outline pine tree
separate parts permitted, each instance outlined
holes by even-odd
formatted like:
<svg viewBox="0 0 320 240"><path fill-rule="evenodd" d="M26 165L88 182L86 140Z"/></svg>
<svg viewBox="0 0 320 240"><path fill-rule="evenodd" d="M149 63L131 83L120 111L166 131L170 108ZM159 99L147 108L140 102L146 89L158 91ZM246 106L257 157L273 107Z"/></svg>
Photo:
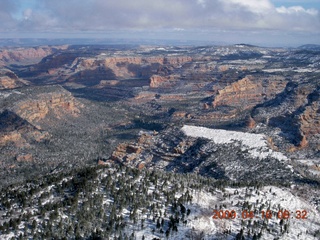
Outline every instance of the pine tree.
<svg viewBox="0 0 320 240"><path fill-rule="evenodd" d="M160 228L161 224L160 223L159 217L157 220L156 227L159 228Z"/></svg>

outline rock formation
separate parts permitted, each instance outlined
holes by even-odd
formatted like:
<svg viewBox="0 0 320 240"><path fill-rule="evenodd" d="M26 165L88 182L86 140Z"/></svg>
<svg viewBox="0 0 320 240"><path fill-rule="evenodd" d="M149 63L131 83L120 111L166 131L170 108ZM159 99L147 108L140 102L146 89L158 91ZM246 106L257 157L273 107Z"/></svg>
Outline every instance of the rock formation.
<svg viewBox="0 0 320 240"><path fill-rule="evenodd" d="M218 91L217 96L214 98L213 105L215 107L222 105L232 106L235 107L239 107L243 110L251 108L267 99L272 98L278 93L282 92L286 85L287 81L283 78L280 77L268 79L258 76L257 77L249 75L240 80L233 83Z"/></svg>
<svg viewBox="0 0 320 240"><path fill-rule="evenodd" d="M256 123L252 117L250 115L247 119L247 124L246 124L249 129L253 129L256 125Z"/></svg>
<svg viewBox="0 0 320 240"><path fill-rule="evenodd" d="M0 69L0 90L5 89L11 89L28 85L28 82L24 80L18 78L18 76L13 72L7 69Z"/></svg>
<svg viewBox="0 0 320 240"><path fill-rule="evenodd" d="M97 84L96 81L105 80L111 80L137 78L150 78L157 82L161 77L157 79L156 74L163 72L165 76L168 73L165 67L167 66L170 68L181 67L181 65L192 61L192 58L187 56L168 57L160 56L159 57L155 56L146 57L138 56L135 57L131 56L105 57L98 56L94 58L76 58L71 65L71 69L76 73L73 77L69 78L69 81L78 81L82 79L88 82L93 81ZM157 83L151 83L151 86L157 86ZM163 77L162 81L168 80L167 77ZM90 76L94 75L94 79Z"/></svg>
<svg viewBox="0 0 320 240"><path fill-rule="evenodd" d="M43 46L44 47L23 48L14 48L0 49L0 66L3 65L14 63L34 63L38 62L43 58L55 52L60 49L63 50L63 49L67 49L68 46L59 46L55 47Z"/></svg>
<svg viewBox="0 0 320 240"><path fill-rule="evenodd" d="M304 111L300 114L298 120L300 124L300 128L303 135L307 136L311 135L320 134L320 126L319 128L320 122L320 101L315 101L310 105L305 107Z"/></svg>
<svg viewBox="0 0 320 240"><path fill-rule="evenodd" d="M80 103L75 100L71 93L67 91L60 86L47 86L45 87L36 87L23 89L19 94L13 94L11 97L15 99L15 100L10 109L22 118L35 125L41 120L47 117L48 114L51 113L53 117L62 118L65 114L69 114L74 116L78 115L82 106ZM23 96L28 94L28 97Z"/></svg>
<svg viewBox="0 0 320 240"><path fill-rule="evenodd" d="M19 148L26 148L30 147L30 142L41 142L49 137L48 133L37 128L21 117L15 113L7 110L4 110L0 115L0 146L4 146L12 144Z"/></svg>
<svg viewBox="0 0 320 240"><path fill-rule="evenodd" d="M256 122L263 122L274 127L280 127L282 131L291 135L296 140L291 140L299 147L306 147L312 138L320 133L319 127L320 121L319 109L320 105L319 97L320 93L319 87L317 87L318 81L314 80L315 81L302 81L298 84L297 82L289 82L284 90L275 98L256 108L253 112L253 117Z"/></svg>
<svg viewBox="0 0 320 240"><path fill-rule="evenodd" d="M150 77L150 86L151 88L166 87L170 87L170 83L171 84L174 82L175 78L174 76L164 76L154 75Z"/></svg>

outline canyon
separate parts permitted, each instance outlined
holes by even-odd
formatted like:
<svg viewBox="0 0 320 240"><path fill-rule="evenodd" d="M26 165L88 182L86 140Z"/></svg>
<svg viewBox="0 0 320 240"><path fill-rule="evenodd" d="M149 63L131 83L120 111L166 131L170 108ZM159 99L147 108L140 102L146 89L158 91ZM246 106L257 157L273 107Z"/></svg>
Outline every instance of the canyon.
<svg viewBox="0 0 320 240"><path fill-rule="evenodd" d="M136 47L110 46L48 46L24 48L5 48L1 50L0 58L2 66L0 73L0 99L1 117L3 124L11 118L16 127L1 129L1 143L7 168L19 158L19 162L43 162L43 156L54 159L49 163L56 166L60 164L51 148L61 149L66 157L78 149L67 149L66 145L75 145L74 141L81 135L79 145L88 144L80 158L84 159L91 155L91 161L100 160L132 163L137 157L136 167L148 166L142 159L157 159L156 152L163 148L155 144L169 137L161 132L169 128L175 134L181 135L177 127L186 124L267 134L274 148L290 156L305 156L318 158L319 154L319 131L320 127L319 112L319 72L320 59L317 54L317 50L270 48L264 48L240 44L231 46L175 47L140 46ZM182 139L171 146L172 152L162 151L162 158L175 159L179 158L196 143L192 140ZM159 135L138 135L140 130L147 131L158 131ZM142 140L142 136L152 142L148 144ZM158 146L151 154L148 149ZM68 131L72 136L60 135ZM18 146L23 148L13 150L12 146ZM95 122L98 126L89 126L91 122ZM109 115L107 122L104 114Z"/></svg>
<svg viewBox="0 0 320 240"><path fill-rule="evenodd" d="M141 236L182 239L210 236L214 239L236 238L245 229L249 240L260 234L263 239L292 238L318 239L320 233L318 221L320 209L319 189L320 177L320 48L267 48L242 44L223 46L184 46L102 45L79 45L11 47L0 47L0 187L3 193L0 197L0 234L6 238L22 236L38 239L67 236L73 240L75 234L83 238L92 239L97 236L116 236L120 227L126 233L133 232ZM212 219L212 209L231 209L256 211L271 209L273 214L284 206L292 212L304 209L314 215L302 223L299 219L264 219L233 221L222 219ZM195 227L203 231L196 234Z"/></svg>

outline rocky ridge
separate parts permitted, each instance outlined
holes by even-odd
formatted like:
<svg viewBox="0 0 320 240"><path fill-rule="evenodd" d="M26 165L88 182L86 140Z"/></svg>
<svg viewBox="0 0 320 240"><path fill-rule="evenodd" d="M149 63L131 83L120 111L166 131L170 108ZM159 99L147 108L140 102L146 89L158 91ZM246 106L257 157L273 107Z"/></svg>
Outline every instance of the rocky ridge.
<svg viewBox="0 0 320 240"><path fill-rule="evenodd" d="M11 89L20 87L25 86L29 84L28 82L24 80L19 78L15 73L7 69L0 69L0 90L7 89Z"/></svg>
<svg viewBox="0 0 320 240"><path fill-rule="evenodd" d="M2 66L10 64L20 64L31 63L35 63L39 61L45 57L52 54L58 50L63 50L67 49L68 46L59 46L55 47L43 46L42 47L22 48L4 48L0 49L0 66Z"/></svg>
<svg viewBox="0 0 320 240"><path fill-rule="evenodd" d="M274 148L283 151L292 152L292 156L302 155L316 157L318 149L319 133L318 92L319 60L313 52L306 53L299 50L273 49L239 45L220 47L216 46L192 47L139 47L135 48L100 46L71 46L64 50L58 50L43 58L39 63L25 66L10 65L10 71L20 79L26 79L31 87L0 92L4 96L12 96L1 102L3 108L16 114L40 130L47 130L51 123L56 126L61 124L72 129L72 133L64 128L55 128L56 134L54 149L64 149L67 156L64 140L74 147L73 140L82 135L81 146L91 156L95 155L93 149L97 149L99 159L108 159L119 162L129 162L136 167L149 166L158 161L162 163L169 161L176 162L188 148L194 148L194 141L178 139L163 145L157 143L165 141L155 134L150 140L155 146L131 143L128 145L122 141L129 139L141 140L136 135L139 130L157 130L162 137L162 131L166 131L168 125L188 124L216 128L234 129L267 134ZM66 91L54 90L38 92L38 86L60 84ZM84 133L71 123L74 116L85 130ZM84 106L84 112L77 99L91 107ZM48 140L49 144L45 143L44 149L51 145L54 140ZM64 138L66 131L73 136ZM22 89L28 89L29 93L25 95ZM91 140L90 134L95 134L95 140ZM183 147L187 143L186 148L179 148L180 141ZM97 127L90 126L96 120ZM65 120L70 118L70 122L65 125ZM117 119L115 124L109 117ZM89 151L85 145L89 142L93 143L88 145ZM187 169L197 169L188 165ZM35 89L34 98L30 96ZM88 142L83 137L88 135ZM43 99L40 103L36 98ZM112 146L105 151L106 146ZM80 159L87 158L85 154ZM172 131L179 135L179 131ZM109 122L104 122L107 117Z"/></svg>
<svg viewBox="0 0 320 240"><path fill-rule="evenodd" d="M274 77L269 77L264 78L260 76L255 76L249 75L235 82L234 82L222 89L217 91L217 93L212 104L214 108L220 105L224 105L236 107L242 107L243 110L251 108L267 100L275 97L275 96L283 91L288 81L283 77L278 76Z"/></svg>
<svg viewBox="0 0 320 240"><path fill-rule="evenodd" d="M33 124L37 124L48 116L48 114L58 119L62 117L66 114L70 114L77 117L82 106L79 102L77 102L70 92L67 91L60 86L44 86L42 87L30 87L16 90L1 92L0 95L0 105L2 109L9 110L13 112L23 119L24 119Z"/></svg>
<svg viewBox="0 0 320 240"><path fill-rule="evenodd" d="M77 117L83 105L74 98L71 93L67 91L60 86L45 86L41 87L26 87L15 90L8 90L0 92L0 105L1 109L0 118L0 147L2 150L2 160L1 165L6 168L13 165L10 159L14 159L18 162L33 162L34 158L33 155L37 153L36 149L50 140L52 136L47 126L51 124L52 128L58 122L64 119L72 117Z"/></svg>

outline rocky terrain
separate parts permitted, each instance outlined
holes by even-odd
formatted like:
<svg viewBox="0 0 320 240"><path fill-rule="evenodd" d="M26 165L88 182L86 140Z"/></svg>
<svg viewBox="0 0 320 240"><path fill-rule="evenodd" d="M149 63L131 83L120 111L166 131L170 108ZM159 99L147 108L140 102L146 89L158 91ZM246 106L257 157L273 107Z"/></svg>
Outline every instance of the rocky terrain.
<svg viewBox="0 0 320 240"><path fill-rule="evenodd" d="M71 127L75 132L88 126L72 124L71 121L88 122L94 117L99 124L93 131L99 132L97 145L104 146L108 143L114 144L126 134L139 143L138 131L143 130L153 130L160 131L158 138L164 136L162 130L167 129L181 135L175 127L187 124L217 128L232 129L266 134L274 148L294 158L319 158L319 92L320 58L317 49L298 49L264 48L240 44L231 46L215 47L206 46L202 47L106 46L71 46L20 48L2 49L1 59L5 66L1 72L1 89L13 89L1 92L1 108L3 113L10 112L25 121L39 131L47 131L49 136ZM121 144L115 149L110 148L100 158L111 159L127 142ZM112 112L118 121L113 122L103 121L104 117L103 112ZM20 138L11 132L5 134L6 139ZM11 141L2 141L4 146ZM37 59L39 63L29 64Z"/></svg>
<svg viewBox="0 0 320 240"><path fill-rule="evenodd" d="M45 57L52 54L58 50L62 50L67 48L67 46L62 46L52 47L46 46L42 46L40 47L14 47L16 48L10 47L3 47L0 51L0 66L4 66L10 64L25 64L36 63L38 62Z"/></svg>
<svg viewBox="0 0 320 240"><path fill-rule="evenodd" d="M0 69L0 88L1 90L8 89L12 89L28 85L28 82L22 79L18 78L16 74L13 72L7 69Z"/></svg>
<svg viewBox="0 0 320 240"><path fill-rule="evenodd" d="M290 193L290 186L297 186L297 194L315 208L319 206L318 190L320 171L320 54L319 49L302 47L297 49L265 48L240 44L229 46L204 46L196 47L103 45L89 46L84 45L22 48L4 48L0 50L0 147L1 151L0 174L2 187L47 175L63 174L76 169L99 165L123 165L143 171L151 169L185 174L190 173L208 177L227 185L239 183L255 185L262 181L266 184L276 186L280 184ZM303 195L302 187L313 193L307 197ZM27 226L26 235L31 234ZM314 229L313 236L319 234Z"/></svg>
<svg viewBox="0 0 320 240"><path fill-rule="evenodd" d="M263 182L243 186L241 182L234 184L200 176L199 174L178 174L147 170L139 170L117 165L110 165L105 167L94 167L53 175L31 180L22 185L16 185L9 189L4 190L0 198L1 210L0 230L3 239L18 238L46 239L50 238L67 239L113 239L117 238L138 239L203 239L207 240L222 239L293 239L318 239L320 235L319 224L320 215L318 209L313 205L306 203L305 197L311 194L298 195L301 190L297 187L290 189L282 185L270 186ZM226 213L232 211L233 215L229 217ZM312 190L304 188L309 194Z"/></svg>

